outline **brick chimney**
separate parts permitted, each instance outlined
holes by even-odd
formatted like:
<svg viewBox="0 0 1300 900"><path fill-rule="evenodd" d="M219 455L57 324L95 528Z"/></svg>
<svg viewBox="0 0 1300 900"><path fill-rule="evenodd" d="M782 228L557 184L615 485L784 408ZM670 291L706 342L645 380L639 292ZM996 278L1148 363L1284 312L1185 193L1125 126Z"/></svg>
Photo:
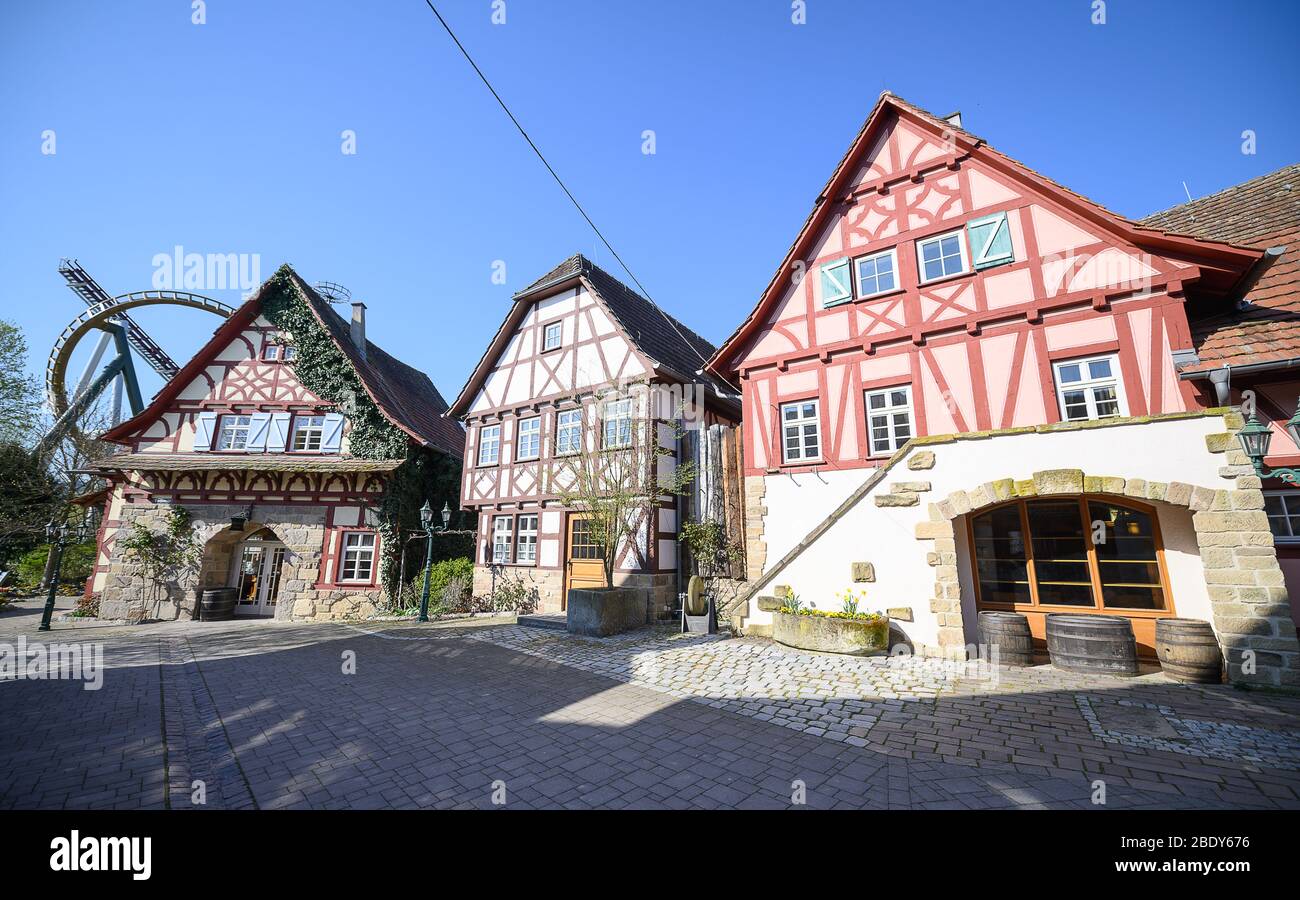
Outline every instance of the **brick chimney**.
<svg viewBox="0 0 1300 900"><path fill-rule="evenodd" d="M366 360L366 330L365 315L366 305L360 301L352 303L351 332L351 339L362 359Z"/></svg>

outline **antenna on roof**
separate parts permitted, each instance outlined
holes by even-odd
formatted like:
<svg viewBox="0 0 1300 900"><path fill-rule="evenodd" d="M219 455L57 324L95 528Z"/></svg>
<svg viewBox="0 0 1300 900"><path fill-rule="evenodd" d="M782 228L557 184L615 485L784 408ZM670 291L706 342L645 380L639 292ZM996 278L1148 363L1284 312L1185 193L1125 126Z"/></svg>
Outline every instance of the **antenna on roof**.
<svg viewBox="0 0 1300 900"><path fill-rule="evenodd" d="M1185 181L1185 179L1182 183L1183 188L1189 202L1193 201L1193 198L1191 194Z"/></svg>
<svg viewBox="0 0 1300 900"><path fill-rule="evenodd" d="M314 286L316 291L332 303L348 303L351 299L351 293L347 288L340 284L327 281L317 281Z"/></svg>

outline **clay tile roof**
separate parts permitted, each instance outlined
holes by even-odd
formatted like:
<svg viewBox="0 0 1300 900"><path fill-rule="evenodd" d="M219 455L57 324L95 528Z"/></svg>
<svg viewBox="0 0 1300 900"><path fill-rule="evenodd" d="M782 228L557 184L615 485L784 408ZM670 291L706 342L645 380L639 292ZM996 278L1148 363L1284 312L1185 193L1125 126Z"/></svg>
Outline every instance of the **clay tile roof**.
<svg viewBox="0 0 1300 900"><path fill-rule="evenodd" d="M1250 304L1241 310L1192 321L1192 337L1200 361L1182 369L1183 373L1209 370L1226 364L1242 365L1300 358L1300 163L1146 217L1141 225L1201 238L1260 248L1285 247L1286 251L1263 270L1245 295Z"/></svg>
<svg viewBox="0 0 1300 900"><path fill-rule="evenodd" d="M443 416L449 405L426 374L398 360L368 339L364 360L351 340L351 324L335 311L333 306L293 271L292 277L319 321L352 364L373 400L387 417L410 434L458 459L462 458L464 450L464 430L457 421Z"/></svg>

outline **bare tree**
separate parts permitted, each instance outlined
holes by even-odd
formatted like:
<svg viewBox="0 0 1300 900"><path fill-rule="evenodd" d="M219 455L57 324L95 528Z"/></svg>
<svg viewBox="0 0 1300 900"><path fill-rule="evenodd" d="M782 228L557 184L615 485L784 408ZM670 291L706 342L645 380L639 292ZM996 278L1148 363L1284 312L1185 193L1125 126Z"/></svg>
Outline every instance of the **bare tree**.
<svg viewBox="0 0 1300 900"><path fill-rule="evenodd" d="M675 445L681 432L677 422L658 419L651 415L649 386L639 382L620 391L597 396L584 404L583 427L578 446L559 458L551 470L551 488L567 508L585 513L592 540L600 546L606 583L612 587L614 571L620 559L637 549L637 539L644 525L648 540L655 540L657 503L666 497L684 494L695 477L693 463L679 464Z"/></svg>

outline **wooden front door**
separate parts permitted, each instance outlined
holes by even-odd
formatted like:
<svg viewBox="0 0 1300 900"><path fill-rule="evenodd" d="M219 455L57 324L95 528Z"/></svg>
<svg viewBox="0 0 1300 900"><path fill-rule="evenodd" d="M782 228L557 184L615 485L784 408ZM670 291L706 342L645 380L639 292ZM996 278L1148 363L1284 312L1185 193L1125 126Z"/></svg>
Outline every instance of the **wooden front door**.
<svg viewBox="0 0 1300 900"><path fill-rule="evenodd" d="M568 518L568 527L564 593L562 599L562 609L567 609L567 596L570 588L599 588L607 586L604 570L602 548L591 535L590 520L586 516L571 514Z"/></svg>

